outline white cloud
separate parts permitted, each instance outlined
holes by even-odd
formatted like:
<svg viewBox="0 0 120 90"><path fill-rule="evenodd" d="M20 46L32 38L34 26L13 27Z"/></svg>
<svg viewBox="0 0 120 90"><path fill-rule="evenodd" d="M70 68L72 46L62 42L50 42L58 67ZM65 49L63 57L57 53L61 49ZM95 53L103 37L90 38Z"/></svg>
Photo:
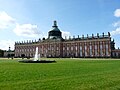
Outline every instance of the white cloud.
<svg viewBox="0 0 120 90"><path fill-rule="evenodd" d="M120 21L116 21L118 22L113 23L113 25L116 29L110 32L112 36L115 35L119 35L120 33ZM114 13L115 18L116 17L120 17L120 9L116 9Z"/></svg>
<svg viewBox="0 0 120 90"><path fill-rule="evenodd" d="M111 35L116 35L120 34L120 27L116 28L116 30L112 31L111 30Z"/></svg>
<svg viewBox="0 0 120 90"><path fill-rule="evenodd" d="M70 35L71 37L71 33L67 31L62 31L62 37L65 38L66 37L67 39Z"/></svg>
<svg viewBox="0 0 120 90"><path fill-rule="evenodd" d="M13 24L15 24L15 19L8 15L6 12L2 11L1 13L0 11L0 30L1 30L5 29L9 27Z"/></svg>
<svg viewBox="0 0 120 90"><path fill-rule="evenodd" d="M9 15L9 14L4 11L0 11L0 30L6 30L4 29L8 30L12 30L13 28L13 31L16 35L21 36L31 37L35 37L39 35L40 34L38 30L38 26L37 25L29 24L21 24L16 21L16 19L15 19ZM12 51L13 49L14 51L14 41L10 40L0 40L0 49L4 50L8 50L10 45Z"/></svg>
<svg viewBox="0 0 120 90"><path fill-rule="evenodd" d="M12 40L0 40L0 49L4 50L8 50L10 45L12 51L13 49L14 51L14 41Z"/></svg>
<svg viewBox="0 0 120 90"><path fill-rule="evenodd" d="M115 18L116 17L120 17L120 9L116 9L114 13Z"/></svg>
<svg viewBox="0 0 120 90"><path fill-rule="evenodd" d="M21 36L31 37L35 37L39 35L40 33L38 31L38 26L37 25L27 24L20 24L16 22L16 20L9 15L4 11L0 12L0 30L9 29L11 29L9 28L13 25L16 25L16 27L11 27L14 28L13 31L16 35Z"/></svg>
<svg viewBox="0 0 120 90"><path fill-rule="evenodd" d="M120 27L120 21L113 23L113 26L116 27Z"/></svg>
<svg viewBox="0 0 120 90"><path fill-rule="evenodd" d="M36 25L29 24L25 24L19 25L21 24L16 24L16 26L14 30L13 30L16 35L21 36L31 37L35 37L39 35L40 33L38 30L38 26Z"/></svg>

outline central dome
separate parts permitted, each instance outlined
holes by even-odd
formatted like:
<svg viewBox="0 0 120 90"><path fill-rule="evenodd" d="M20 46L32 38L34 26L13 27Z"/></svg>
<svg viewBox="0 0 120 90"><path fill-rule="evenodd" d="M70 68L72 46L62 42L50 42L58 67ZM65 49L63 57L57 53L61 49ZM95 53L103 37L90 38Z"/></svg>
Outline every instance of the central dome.
<svg viewBox="0 0 120 90"><path fill-rule="evenodd" d="M49 31L48 35L49 33L48 38L49 39L62 39L62 35L60 34L62 34L60 30L59 30L57 25L57 21L54 21L54 23L52 27L52 29L53 30Z"/></svg>

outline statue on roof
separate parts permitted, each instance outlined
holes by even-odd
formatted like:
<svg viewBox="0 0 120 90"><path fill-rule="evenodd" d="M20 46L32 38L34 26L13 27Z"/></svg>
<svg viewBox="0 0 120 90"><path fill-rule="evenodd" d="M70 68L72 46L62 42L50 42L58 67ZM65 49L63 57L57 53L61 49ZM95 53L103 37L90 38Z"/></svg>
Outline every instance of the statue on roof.
<svg viewBox="0 0 120 90"><path fill-rule="evenodd" d="M55 19L54 24L54 26L57 26L57 21Z"/></svg>

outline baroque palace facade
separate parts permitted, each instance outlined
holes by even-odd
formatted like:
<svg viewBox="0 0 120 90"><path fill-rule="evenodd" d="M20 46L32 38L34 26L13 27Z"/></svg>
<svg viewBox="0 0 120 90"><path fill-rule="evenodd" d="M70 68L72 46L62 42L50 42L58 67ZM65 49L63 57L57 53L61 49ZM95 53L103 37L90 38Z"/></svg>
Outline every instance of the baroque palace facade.
<svg viewBox="0 0 120 90"><path fill-rule="evenodd" d="M79 37L79 34L77 38L73 36L73 38L69 37L69 39L65 38L64 40L62 37L62 33L58 28L57 23L58 22L54 21L54 25L52 26L52 30L48 32L48 37L47 39L43 38L42 41L40 38L38 41L34 40L36 41L31 40L26 42L25 41L19 42L15 42L15 57L34 57L35 51L37 46L38 48L38 52L39 52L41 57L78 57L76 58L82 57L80 58L87 57L120 57L120 49L115 49L114 44L115 44L113 39L113 41L111 41L111 37L109 31L107 35L104 35L104 33L101 35L97 34L95 37L92 33L92 36L83 37L85 36L83 34L82 37Z"/></svg>

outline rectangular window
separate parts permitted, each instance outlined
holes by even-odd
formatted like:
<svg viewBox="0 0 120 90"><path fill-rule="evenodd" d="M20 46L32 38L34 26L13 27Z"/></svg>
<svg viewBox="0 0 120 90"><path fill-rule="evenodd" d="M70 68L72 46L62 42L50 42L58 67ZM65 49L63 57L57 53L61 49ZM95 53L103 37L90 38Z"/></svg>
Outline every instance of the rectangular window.
<svg viewBox="0 0 120 90"><path fill-rule="evenodd" d="M90 44L90 56L92 56L92 46Z"/></svg>
<svg viewBox="0 0 120 90"><path fill-rule="evenodd" d="M65 49L65 47L63 47L63 52Z"/></svg>
<svg viewBox="0 0 120 90"><path fill-rule="evenodd" d="M97 45L95 45L95 55L99 54L97 52Z"/></svg>
<svg viewBox="0 0 120 90"><path fill-rule="evenodd" d="M108 56L108 44L106 44L106 56Z"/></svg>
<svg viewBox="0 0 120 90"><path fill-rule="evenodd" d="M71 46L71 50L73 51L73 46Z"/></svg>
<svg viewBox="0 0 120 90"><path fill-rule="evenodd" d="M82 46L80 46L80 55L82 58Z"/></svg>
<svg viewBox="0 0 120 90"><path fill-rule="evenodd" d="M101 43L100 48L100 54L102 57L103 54L103 50L102 52L103 47Z"/></svg>
<svg viewBox="0 0 120 90"><path fill-rule="evenodd" d="M77 45L76 47L76 52L77 50Z"/></svg>
<svg viewBox="0 0 120 90"><path fill-rule="evenodd" d="M57 49L58 50L59 50L58 46Z"/></svg>
<svg viewBox="0 0 120 90"><path fill-rule="evenodd" d="M69 47L67 47L67 50L69 50Z"/></svg>
<svg viewBox="0 0 120 90"><path fill-rule="evenodd" d="M85 56L87 56L87 46L85 46Z"/></svg>

